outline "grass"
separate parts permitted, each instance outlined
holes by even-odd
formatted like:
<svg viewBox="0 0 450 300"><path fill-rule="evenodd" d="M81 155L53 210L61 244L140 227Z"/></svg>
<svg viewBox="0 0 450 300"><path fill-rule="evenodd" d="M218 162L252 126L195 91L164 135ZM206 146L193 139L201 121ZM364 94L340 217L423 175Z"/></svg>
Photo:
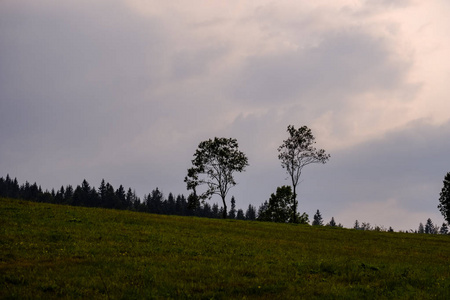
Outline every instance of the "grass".
<svg viewBox="0 0 450 300"><path fill-rule="evenodd" d="M107 299L295 299L319 298L324 299L450 299L450 236L360 231L336 228L230 220L154 215L133 212L44 204L0 198L0 299L50 299L54 298Z"/></svg>

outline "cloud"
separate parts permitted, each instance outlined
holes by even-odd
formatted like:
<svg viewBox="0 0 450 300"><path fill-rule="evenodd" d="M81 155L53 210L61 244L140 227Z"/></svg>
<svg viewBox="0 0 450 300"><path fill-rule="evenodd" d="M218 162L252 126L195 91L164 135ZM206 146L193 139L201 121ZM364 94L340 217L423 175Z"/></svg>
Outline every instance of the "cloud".
<svg viewBox="0 0 450 300"><path fill-rule="evenodd" d="M449 21L441 4L420 3L413 1L325 1L302 3L279 1L205 3L200 1L163 3L156 1L8 1L0 3L0 170L21 180L36 181L45 188L79 184L84 177L93 185L98 185L103 177L115 186L121 184L135 188L140 197L157 186L165 192L186 193L183 178L199 142L215 136L236 137L241 149L248 154L250 165L246 173L237 175L239 184L232 190L241 208L251 203L257 206L280 186L289 183L277 159L277 148L286 136L286 125L309 126L317 137L317 145L333 154L330 163L307 170L301 188L300 207L312 215L318 207L327 219L332 213L339 222L370 221L351 212L357 202L361 211L377 205L412 214L429 214L436 209L434 196L440 185L448 144L443 142L448 135L449 106L446 85L450 74L446 59L449 47L444 29ZM383 220L391 218L387 213Z"/></svg>
<svg viewBox="0 0 450 300"><path fill-rule="evenodd" d="M390 221L382 225L400 227L404 230L414 228L419 225L417 219L413 216L420 215L424 218L428 216L435 220L441 219L437 207L443 177L448 171L447 154L450 149L450 122L440 125L432 125L426 120L420 120L388 133L381 138L360 144L360 145L333 153L330 162L325 166L309 171L302 188L306 189L303 196L323 210L337 212L347 226L351 226L351 222L355 220L381 224L381 219ZM379 215L369 208L379 204L381 208L385 205L395 206L396 211L401 211L397 219L393 217L392 211L383 215ZM368 210L361 216L360 212L364 207ZM313 207L306 202L307 207L312 211ZM364 216L369 220L361 220ZM409 219L401 216L411 216Z"/></svg>
<svg viewBox="0 0 450 300"><path fill-rule="evenodd" d="M302 50L297 50L286 53L279 53L275 55L264 55L260 57L250 57L240 73L242 77L237 78L238 86L235 91L234 98L252 101L256 103L274 103L281 104L286 102L291 103L300 99L314 99L314 103L328 101L332 97L338 101L347 99L353 96L363 94L369 90L373 92L390 90L405 86L404 79L410 65L390 50L385 42L355 29L343 32L333 32L323 36L319 45Z"/></svg>

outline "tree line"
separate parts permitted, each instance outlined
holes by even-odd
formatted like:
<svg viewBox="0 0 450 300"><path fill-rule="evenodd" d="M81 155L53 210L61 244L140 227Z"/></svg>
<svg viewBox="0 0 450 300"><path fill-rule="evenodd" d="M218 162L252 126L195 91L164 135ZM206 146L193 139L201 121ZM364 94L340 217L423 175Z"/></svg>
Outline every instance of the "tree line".
<svg viewBox="0 0 450 300"><path fill-rule="evenodd" d="M167 198L158 188L153 190L141 200L132 189L128 188L126 192L122 185L116 189L109 183L102 180L98 188L93 187L85 180L79 185L74 188L70 185L63 186L58 190L44 191L35 183L31 184L27 182L21 185L16 178L12 179L8 174L6 178L0 177L0 197L28 200L29 201L76 206L106 208L111 209L128 210L147 213L184 216L193 216L211 218L223 218L223 208L216 203L211 205L207 202L194 204L188 201L184 195L175 196L170 192ZM292 192L290 186L282 186L256 209L253 205L249 205L246 211L236 208L236 201L234 195L231 199L231 207L226 217L230 219L245 220L252 220L283 223L289 222L292 208L288 204L292 196ZM449 234L449 228L445 222L440 226L433 224L430 217L425 224L420 223L417 230L409 230L404 233L435 234ZM356 220L352 229L375 231L394 232L392 227L386 228L382 226L373 226L369 223ZM311 223L312 226L344 227L336 222L333 216L328 223L325 223L319 210L317 210ZM296 216L303 224L309 224L309 216L304 213Z"/></svg>
<svg viewBox="0 0 450 300"><path fill-rule="evenodd" d="M184 195L178 195L175 197L171 192L167 197L157 188L153 190L141 200L131 188L126 189L121 185L116 189L109 183L102 180L98 188L93 187L85 180L79 185L74 188L72 185L62 186L59 190L43 191L41 187L36 183L30 184L28 181L23 184L19 184L17 178L12 179L8 174L6 178L0 177L0 197L28 200L28 201L68 205L75 206L92 207L125 210L168 215L191 216L214 218L223 218L223 209L216 203L213 204L205 203L194 206L190 205ZM232 219L249 220L256 220L256 207L249 205L246 211L235 208L235 200L233 197L231 209L227 217Z"/></svg>
<svg viewBox="0 0 450 300"><path fill-rule="evenodd" d="M237 140L232 138L215 138L204 141L199 144L192 161L192 167L187 170L187 175L184 180L188 190L193 190L186 199L182 194L175 197L171 192L166 200L163 195L157 188L140 200L130 188L126 191L121 184L117 190L103 180L98 189L92 188L85 179L75 190L72 186L61 187L58 191L44 191L35 183L31 185L27 182L20 187L16 179L12 180L9 176L0 179L0 196L36 201L79 206L125 209L160 214L172 214L185 216L192 215L219 218L232 218L275 222L309 224L309 216L305 213L301 214L297 211L298 207L297 193L296 189L305 166L316 163L325 164L331 156L322 149L314 148L315 139L311 131L306 125L296 129L290 124L287 129L289 136L278 149L278 159L291 180L291 186L278 187L275 193L270 196L269 200L262 203L257 212L254 206L250 205L245 213L241 210L236 210L234 196L231 201L231 210L228 211L226 197L231 188L236 185L233 175L236 172L243 172L249 164L247 156L239 150ZM444 178L444 187L441 193L438 208L450 224L450 173ZM206 201L214 195L219 195L222 201L222 208L216 204L210 205ZM324 225L318 210L311 225ZM356 220L354 229L371 230L370 224L364 223L360 226ZM328 224L332 226L338 226L333 218ZM394 231L390 227L388 231Z"/></svg>

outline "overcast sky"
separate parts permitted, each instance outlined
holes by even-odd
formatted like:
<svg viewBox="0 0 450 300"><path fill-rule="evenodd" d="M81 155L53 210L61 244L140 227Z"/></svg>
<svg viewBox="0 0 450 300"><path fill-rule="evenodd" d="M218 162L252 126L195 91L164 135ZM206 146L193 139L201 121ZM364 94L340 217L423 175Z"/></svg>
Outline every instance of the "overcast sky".
<svg viewBox="0 0 450 300"><path fill-rule="evenodd" d="M42 0L1 0L0 8L0 177L17 177L20 183L36 182L46 189L80 185L84 179L97 188L103 178L117 188L120 184L134 189L141 198L157 187L165 194L188 194L183 180L199 142L216 136L236 138L249 159L247 171L236 176L239 184L230 191L240 208L246 209L249 203L257 207L282 185L291 184L277 157L277 148L287 136L287 125L308 126L316 137L317 145L332 155L326 165L310 165L304 169L299 190L299 209L312 216L319 208L326 223L332 218L349 228L357 220L400 230L415 229L429 218L441 226L443 218L437 208L445 174L450 171L450 17L450 5L447 0L425 1L414 0L256 1Z"/></svg>

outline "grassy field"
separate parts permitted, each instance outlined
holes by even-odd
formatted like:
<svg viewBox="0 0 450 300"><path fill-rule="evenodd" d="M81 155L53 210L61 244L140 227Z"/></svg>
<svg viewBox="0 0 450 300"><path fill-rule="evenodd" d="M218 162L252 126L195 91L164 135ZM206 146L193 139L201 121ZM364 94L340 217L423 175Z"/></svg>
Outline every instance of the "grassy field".
<svg viewBox="0 0 450 300"><path fill-rule="evenodd" d="M182 299L186 298L205 299L340 299L450 299L450 236L371 232L334 228L257 222L154 215L132 212L43 204L0 198L0 299L46 299L57 298L108 299Z"/></svg>

